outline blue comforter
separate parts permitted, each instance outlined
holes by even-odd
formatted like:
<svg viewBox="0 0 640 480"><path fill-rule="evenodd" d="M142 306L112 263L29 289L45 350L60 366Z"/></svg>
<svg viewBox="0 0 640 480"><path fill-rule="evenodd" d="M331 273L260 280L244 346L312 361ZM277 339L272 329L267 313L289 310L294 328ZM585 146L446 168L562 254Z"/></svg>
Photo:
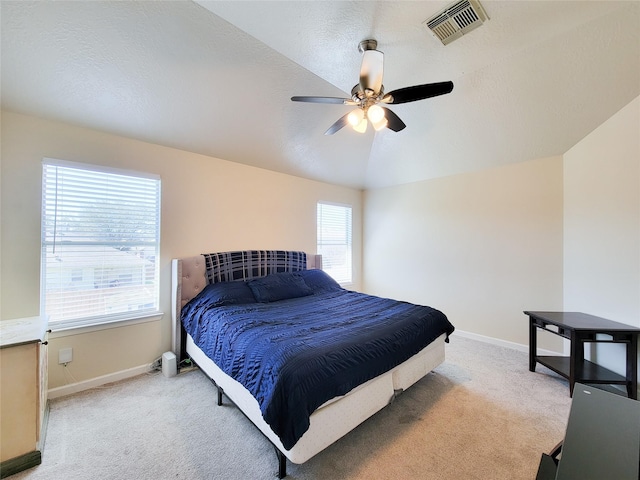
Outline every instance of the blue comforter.
<svg viewBox="0 0 640 480"><path fill-rule="evenodd" d="M265 303L253 303L219 306L208 299L206 294L197 297L184 307L181 317L185 328L199 347L227 374L241 383L257 400L265 420L279 437L287 450L293 446L309 427L309 417L315 409L331 398L346 394L355 387L397 366L424 348L443 333L451 334L454 328L443 313L435 309L340 289L320 291L311 295Z"/></svg>

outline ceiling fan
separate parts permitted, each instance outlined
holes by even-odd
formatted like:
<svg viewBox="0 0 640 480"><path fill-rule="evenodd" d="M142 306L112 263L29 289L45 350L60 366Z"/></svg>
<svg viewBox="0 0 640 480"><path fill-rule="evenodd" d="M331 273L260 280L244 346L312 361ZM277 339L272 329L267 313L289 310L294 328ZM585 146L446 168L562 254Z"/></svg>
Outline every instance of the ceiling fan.
<svg viewBox="0 0 640 480"><path fill-rule="evenodd" d="M454 84L450 81L411 86L395 90L385 94L382 82L383 74L383 53L377 50L377 40L369 39L360 42L358 48L363 56L360 72L360 82L354 86L351 92L351 98L326 97L318 96L292 96L291 101L301 102L350 105L357 107L339 119L326 131L324 135L332 135L347 125L351 125L357 132L365 133L369 121L376 130L380 130L385 127L397 132L402 130L407 126L394 112L380 104L392 105L416 101L450 93Z"/></svg>

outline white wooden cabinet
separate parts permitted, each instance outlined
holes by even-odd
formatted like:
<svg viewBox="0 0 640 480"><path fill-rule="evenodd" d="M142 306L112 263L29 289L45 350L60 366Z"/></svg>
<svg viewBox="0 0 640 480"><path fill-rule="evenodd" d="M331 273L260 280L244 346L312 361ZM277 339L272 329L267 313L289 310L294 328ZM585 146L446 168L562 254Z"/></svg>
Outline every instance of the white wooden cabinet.
<svg viewBox="0 0 640 480"><path fill-rule="evenodd" d="M0 321L0 466L0 472L2 478L22 470L40 464L47 410L47 336L48 330L46 317L30 317L20 319Z"/></svg>

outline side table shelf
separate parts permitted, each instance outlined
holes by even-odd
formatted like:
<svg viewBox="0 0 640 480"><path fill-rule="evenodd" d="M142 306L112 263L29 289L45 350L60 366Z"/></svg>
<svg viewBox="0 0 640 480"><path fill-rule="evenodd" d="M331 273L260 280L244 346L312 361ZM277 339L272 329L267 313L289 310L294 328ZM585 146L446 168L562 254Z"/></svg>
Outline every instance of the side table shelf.
<svg viewBox="0 0 640 480"><path fill-rule="evenodd" d="M625 386L629 398L637 399L637 347L640 328L634 327L602 318L578 312L542 312L524 311L529 316L530 328L529 370L534 372L537 362L569 380L571 396L575 382L591 384L621 385ZM626 375L621 375L584 358L584 343L617 343L626 345ZM543 330L570 340L570 356L537 356L537 330ZM607 335L608 339L597 338L600 335Z"/></svg>
<svg viewBox="0 0 640 480"><path fill-rule="evenodd" d="M589 379L589 383L594 384L615 384L626 385L627 381L625 377L588 360L585 360L577 365L576 377L582 379ZM558 356L536 356L536 361L540 364L568 379L570 375L570 357Z"/></svg>

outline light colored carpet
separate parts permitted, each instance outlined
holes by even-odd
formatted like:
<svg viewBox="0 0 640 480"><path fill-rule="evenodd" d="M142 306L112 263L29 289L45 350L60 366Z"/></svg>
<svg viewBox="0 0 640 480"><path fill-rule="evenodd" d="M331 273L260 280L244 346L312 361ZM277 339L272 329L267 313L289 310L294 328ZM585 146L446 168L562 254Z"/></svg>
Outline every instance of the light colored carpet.
<svg viewBox="0 0 640 480"><path fill-rule="evenodd" d="M536 373L528 372L528 354L454 335L447 347L447 360L433 372L402 394L390 405L333 445L302 465L286 464L290 480L349 479L397 479L534 480L541 452L548 452L564 435L571 401L567 382L539 365ZM161 375L145 375L52 401L42 465L9 477L13 480L166 479L277 479L277 462L273 447L237 409L228 403L221 407L216 406L216 388L200 371L194 370L169 379Z"/></svg>

